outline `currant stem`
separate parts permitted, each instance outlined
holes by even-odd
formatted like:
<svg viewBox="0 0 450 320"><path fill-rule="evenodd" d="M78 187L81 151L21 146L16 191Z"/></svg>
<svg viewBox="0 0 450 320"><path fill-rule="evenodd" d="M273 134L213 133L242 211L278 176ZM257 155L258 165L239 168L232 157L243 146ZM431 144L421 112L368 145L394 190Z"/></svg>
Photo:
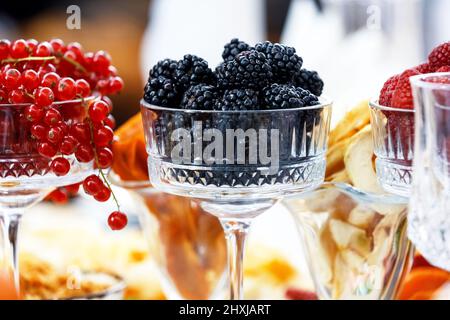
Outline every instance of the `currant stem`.
<svg viewBox="0 0 450 320"><path fill-rule="evenodd" d="M120 205L115 195L113 190L112 190L111 186L104 173L102 169L99 169L100 174L102 177L102 178L110 191L114 201L117 207L117 210L120 211Z"/></svg>
<svg viewBox="0 0 450 320"><path fill-rule="evenodd" d="M68 62L73 65L78 69L84 73L85 73L86 75L87 71L81 64L74 60L70 58L63 56L60 58Z"/></svg>
<svg viewBox="0 0 450 320"><path fill-rule="evenodd" d="M6 63L17 63L27 61L44 61L53 60L57 58L54 56L49 56L47 57L28 57L16 59L11 58L2 60L1 63L1 64Z"/></svg>

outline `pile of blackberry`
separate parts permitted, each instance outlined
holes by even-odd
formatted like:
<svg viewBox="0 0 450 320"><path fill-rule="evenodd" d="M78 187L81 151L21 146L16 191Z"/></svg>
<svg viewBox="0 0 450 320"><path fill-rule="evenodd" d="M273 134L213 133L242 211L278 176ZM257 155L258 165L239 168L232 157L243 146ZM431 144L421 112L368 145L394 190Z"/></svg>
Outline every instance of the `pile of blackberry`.
<svg viewBox="0 0 450 320"><path fill-rule="evenodd" d="M223 60L213 71L205 60L194 55L186 55L179 61L168 59L160 61L150 70L148 81L145 87L144 100L151 104L173 109L232 111L232 113L190 113L191 119L184 119L180 113L162 114L159 118L156 133L167 140L168 132L181 126L190 130L194 120L202 120L203 127L215 128L225 133L226 129L280 129L280 161L288 162L293 159L290 143L293 133L303 137L303 131L310 130L316 123L316 119L320 116L321 110L307 107L318 105L324 84L316 71L310 71L303 68L303 60L292 47L266 41L252 46L238 39L232 39L224 48L222 55ZM284 109L283 116L274 117L268 112L265 116L260 113L242 113L238 111L257 110L274 110ZM309 135L305 135L307 141L298 139L298 143L305 143L308 149L311 142ZM171 146L170 141L164 141L166 146ZM306 108L300 113L297 108ZM199 116L203 119L193 119ZM305 147L297 146L299 150ZM217 178L213 183L217 185Z"/></svg>

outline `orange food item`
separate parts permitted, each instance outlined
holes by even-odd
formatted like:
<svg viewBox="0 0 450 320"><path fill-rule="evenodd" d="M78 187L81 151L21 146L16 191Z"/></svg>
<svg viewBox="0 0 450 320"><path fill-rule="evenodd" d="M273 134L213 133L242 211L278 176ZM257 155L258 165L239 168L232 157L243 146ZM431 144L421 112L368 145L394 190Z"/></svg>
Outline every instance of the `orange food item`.
<svg viewBox="0 0 450 320"><path fill-rule="evenodd" d="M113 147L114 159L112 167L114 171L122 180L129 181L147 181L148 179L147 157L146 146L142 121L141 114L139 112L115 131L116 138L113 143Z"/></svg>
<svg viewBox="0 0 450 320"><path fill-rule="evenodd" d="M407 276L402 288L398 296L398 299L403 300L427 300L432 298L435 292L448 282L450 282L450 273L440 269L433 267L429 267L418 267L412 270L410 274Z"/></svg>

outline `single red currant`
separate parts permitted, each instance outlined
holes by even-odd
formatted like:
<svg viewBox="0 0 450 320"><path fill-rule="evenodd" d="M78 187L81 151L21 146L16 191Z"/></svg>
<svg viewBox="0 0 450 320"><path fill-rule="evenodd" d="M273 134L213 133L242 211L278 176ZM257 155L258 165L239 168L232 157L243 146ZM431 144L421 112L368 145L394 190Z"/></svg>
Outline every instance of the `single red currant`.
<svg viewBox="0 0 450 320"><path fill-rule="evenodd" d="M94 195L94 199L100 202L105 202L110 199L111 193L111 192L107 187L103 186L98 192L98 193Z"/></svg>
<svg viewBox="0 0 450 320"><path fill-rule="evenodd" d="M1 41L0 39L0 61L8 58L10 54L10 41L6 39L2 39Z"/></svg>
<svg viewBox="0 0 450 320"><path fill-rule="evenodd" d="M105 126L107 126L114 130L116 126L116 122L114 116L110 114L103 122Z"/></svg>
<svg viewBox="0 0 450 320"><path fill-rule="evenodd" d="M99 123L105 119L108 115L109 111L109 108L106 102L99 100L93 102L90 106L88 111L89 115L89 116L93 122Z"/></svg>
<svg viewBox="0 0 450 320"><path fill-rule="evenodd" d="M47 140L52 143L52 144L57 145L61 142L64 136L64 133L62 129L58 126L52 126L48 131L47 136Z"/></svg>
<svg viewBox="0 0 450 320"><path fill-rule="evenodd" d="M44 111L43 108L38 106L34 104L31 105L26 107L24 111L25 117L27 120L33 123L37 123L42 119L44 115Z"/></svg>
<svg viewBox="0 0 450 320"><path fill-rule="evenodd" d="M89 84L86 80L82 79L79 79L75 81L76 87L76 94L77 96L86 97L91 93L90 85Z"/></svg>
<svg viewBox="0 0 450 320"><path fill-rule="evenodd" d="M113 131L110 127L105 126L101 126L95 130L94 131L94 142L97 146L102 147L109 145L112 141L114 136L114 132Z"/></svg>
<svg viewBox="0 0 450 320"><path fill-rule="evenodd" d="M21 83L25 89L31 92L38 87L40 81L38 73L34 70L30 69L26 69L21 75Z"/></svg>
<svg viewBox="0 0 450 320"><path fill-rule="evenodd" d="M82 61L83 57L83 50L81 44L77 42L72 42L67 45L67 51L69 51L73 52L75 56L75 60L80 61Z"/></svg>
<svg viewBox="0 0 450 320"><path fill-rule="evenodd" d="M35 100L35 104L41 107L47 107L51 105L54 101L55 97L53 91L48 87L40 87L35 90L34 94Z"/></svg>
<svg viewBox="0 0 450 320"><path fill-rule="evenodd" d="M33 38L26 40L26 41L28 48L28 52L29 54L34 52L39 43L36 39L32 39Z"/></svg>
<svg viewBox="0 0 450 320"><path fill-rule="evenodd" d="M94 158L94 152L92 146L89 144L80 144L77 148L75 152L75 156L79 162L86 163L92 161Z"/></svg>
<svg viewBox="0 0 450 320"><path fill-rule="evenodd" d="M44 119L44 123L50 126L50 125L54 125L61 121L62 119L62 117L60 113L57 109L53 108L49 108L46 112L45 110Z"/></svg>
<svg viewBox="0 0 450 320"><path fill-rule="evenodd" d="M85 143L90 141L91 139L90 128L88 124L86 123L76 123L69 130L72 136L79 141Z"/></svg>
<svg viewBox="0 0 450 320"><path fill-rule="evenodd" d="M19 89L15 89L11 91L10 92L8 98L9 102L12 104L19 104L24 103L27 101L25 93L21 90Z"/></svg>
<svg viewBox="0 0 450 320"><path fill-rule="evenodd" d="M68 185L64 187L64 188L69 195L74 195L78 193L80 185L80 183L75 183L77 184Z"/></svg>
<svg viewBox="0 0 450 320"><path fill-rule="evenodd" d="M109 79L109 86L108 91L111 93L115 93L119 92L123 89L124 83L121 77L116 76Z"/></svg>
<svg viewBox="0 0 450 320"><path fill-rule="evenodd" d="M12 90L18 88L20 84L21 74L17 69L11 68L7 70L6 70L3 76L2 82L4 86L5 86L7 90Z"/></svg>
<svg viewBox="0 0 450 320"><path fill-rule="evenodd" d="M110 56L109 55L106 51L100 50L102 51L99 51L94 54L93 63L93 68L95 72L102 74L107 74L108 72L108 67L110 66L111 60Z"/></svg>
<svg viewBox="0 0 450 320"><path fill-rule="evenodd" d="M46 157L51 158L56 155L57 149L50 143L45 141L38 144L38 153L43 156Z"/></svg>
<svg viewBox="0 0 450 320"><path fill-rule="evenodd" d="M57 53L61 53L65 50L64 46L64 42L60 39L53 39L49 41L52 47L53 51L53 52Z"/></svg>
<svg viewBox="0 0 450 320"><path fill-rule="evenodd" d="M60 100L71 100L75 98L76 94L76 86L75 82L72 78L66 77L61 79L60 80L57 87L57 95Z"/></svg>
<svg viewBox="0 0 450 320"><path fill-rule="evenodd" d="M67 174L69 172L70 168L70 163L66 158L60 157L56 157L58 158L53 159L50 166L54 174L58 176L63 176Z"/></svg>
<svg viewBox="0 0 450 320"><path fill-rule="evenodd" d="M68 202L69 198L68 194L62 188L58 188L49 194L48 198L52 201L58 204L65 204Z"/></svg>
<svg viewBox="0 0 450 320"><path fill-rule="evenodd" d="M83 182L83 188L86 194L91 195L95 195L105 186L99 177L93 174L93 175L88 176Z"/></svg>
<svg viewBox="0 0 450 320"><path fill-rule="evenodd" d="M53 52L53 49L50 43L46 41L45 41L38 44L34 52L34 55L38 57L46 57L50 56Z"/></svg>
<svg viewBox="0 0 450 320"><path fill-rule="evenodd" d="M48 129L45 125L41 124L36 124L32 125L30 130L33 137L40 141L42 141L46 138Z"/></svg>
<svg viewBox="0 0 450 320"><path fill-rule="evenodd" d="M106 147L101 148L97 149L97 164L100 169L104 169L108 168L112 165L113 159L113 155L112 151L108 148Z"/></svg>
<svg viewBox="0 0 450 320"><path fill-rule="evenodd" d="M113 230L120 230L124 228L127 225L128 221L127 216L123 213L119 211L115 211L111 213L108 218L108 223L109 227Z"/></svg>
<svg viewBox="0 0 450 320"><path fill-rule="evenodd" d="M45 73L42 78L41 83L42 86L44 87L48 87L54 90L56 89L60 80L60 76L56 73L55 72L51 72L49 73Z"/></svg>
<svg viewBox="0 0 450 320"><path fill-rule="evenodd" d="M14 59L18 59L27 57L29 54L29 47L27 43L24 39L18 39L11 44L10 50L10 54Z"/></svg>
<svg viewBox="0 0 450 320"><path fill-rule="evenodd" d="M69 155L73 154L75 150L78 145L78 141L72 136L70 135L66 136L65 136L62 141L59 148L61 153L65 155Z"/></svg>

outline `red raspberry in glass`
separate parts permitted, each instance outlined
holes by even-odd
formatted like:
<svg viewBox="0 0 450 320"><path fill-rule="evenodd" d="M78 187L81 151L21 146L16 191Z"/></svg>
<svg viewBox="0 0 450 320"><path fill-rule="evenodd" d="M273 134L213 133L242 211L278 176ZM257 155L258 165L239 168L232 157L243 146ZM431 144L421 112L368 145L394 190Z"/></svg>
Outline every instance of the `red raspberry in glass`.
<svg viewBox="0 0 450 320"><path fill-rule="evenodd" d="M123 213L119 211L115 211L111 213L108 218L108 223L109 227L113 230L119 230L124 229L128 222L127 216Z"/></svg>
<svg viewBox="0 0 450 320"><path fill-rule="evenodd" d="M57 149L49 142L43 141L45 142L40 142L38 145L38 153L43 156L46 157L51 158L55 156L57 151Z"/></svg>
<svg viewBox="0 0 450 320"><path fill-rule="evenodd" d="M75 82L72 78L66 77L61 79L60 80L57 86L57 95L60 100L71 100L75 98L76 96L76 86Z"/></svg>
<svg viewBox="0 0 450 320"><path fill-rule="evenodd" d="M429 54L428 59L430 65L433 70L436 70L441 67L450 65L450 41L441 44L433 49L431 53Z"/></svg>
<svg viewBox="0 0 450 320"><path fill-rule="evenodd" d="M38 73L35 70L29 69L22 72L21 77L21 83L23 86L27 91L31 92L39 86L40 81Z"/></svg>
<svg viewBox="0 0 450 320"><path fill-rule="evenodd" d="M49 41L52 47L54 53L63 53L65 51L64 42L60 39L53 39Z"/></svg>
<svg viewBox="0 0 450 320"><path fill-rule="evenodd" d="M80 144L77 148L75 152L75 156L79 162L86 163L92 161L94 158L94 152L92 146L89 144Z"/></svg>
<svg viewBox="0 0 450 320"><path fill-rule="evenodd" d="M103 186L97 193L97 194L94 195L94 199L100 202L105 202L110 199L111 193L111 192L107 187Z"/></svg>
<svg viewBox="0 0 450 320"><path fill-rule="evenodd" d="M104 169L108 168L112 165L113 159L113 154L111 150L109 148L105 147L103 148L101 148L97 149L97 154L98 166L100 169Z"/></svg>
<svg viewBox="0 0 450 320"><path fill-rule="evenodd" d="M93 122L99 123L105 119L108 115L109 111L109 108L106 102L99 100L93 102L90 106L88 111L89 115L89 116Z"/></svg>
<svg viewBox="0 0 450 320"><path fill-rule="evenodd" d="M70 163L66 158L60 157L56 157L58 158L53 159L50 166L53 173L58 176L63 176L67 174L69 172L70 168Z"/></svg>
<svg viewBox="0 0 450 320"><path fill-rule="evenodd" d="M88 124L86 123L76 123L69 130L72 136L80 142L89 142L91 138L90 128Z"/></svg>
<svg viewBox="0 0 450 320"><path fill-rule="evenodd" d="M60 152L65 155L69 155L73 154L75 150L78 145L78 142L73 136L69 135L67 136L65 136L62 141L59 148Z"/></svg>
<svg viewBox="0 0 450 320"><path fill-rule="evenodd" d="M49 109L45 111L44 117L43 119L45 124L49 125L54 125L61 121L62 121L62 117L60 113L57 109L53 108L49 108Z"/></svg>
<svg viewBox="0 0 450 320"><path fill-rule="evenodd" d="M85 80L83 79L79 79L75 81L76 89L76 95L79 96L83 97L87 97L90 95L91 91L89 83Z"/></svg>
<svg viewBox="0 0 450 320"><path fill-rule="evenodd" d="M38 140L41 141L45 139L46 139L48 128L48 127L42 124L35 124L33 125L32 125L30 130L32 135Z"/></svg>
<svg viewBox="0 0 450 320"><path fill-rule="evenodd" d="M420 74L417 70L413 69L408 69L401 74L399 78L394 92L392 98L391 106L397 108L408 109L412 109L414 108L412 95L411 86L409 79L412 76Z"/></svg>
<svg viewBox="0 0 450 320"><path fill-rule="evenodd" d="M8 98L9 102L13 104L16 104L25 103L27 100L25 93L21 90L19 89L15 89L11 91L10 92Z"/></svg>
<svg viewBox="0 0 450 320"><path fill-rule="evenodd" d="M17 69L11 68L4 72L2 82L4 86L7 90L12 90L18 88L20 84L21 74Z"/></svg>
<svg viewBox="0 0 450 320"><path fill-rule="evenodd" d="M9 40L3 39L1 40L0 41L0 61L8 58L10 53L10 44L11 44Z"/></svg>
<svg viewBox="0 0 450 320"><path fill-rule="evenodd" d="M39 43L34 51L34 55L38 57L47 57L53 54L53 49L50 43L46 41L43 42Z"/></svg>
<svg viewBox="0 0 450 320"><path fill-rule="evenodd" d="M51 73L47 73L42 77L41 84L43 87L47 87L53 89L57 88L58 84L60 80L60 76L57 73L53 72L49 72Z"/></svg>
<svg viewBox="0 0 450 320"><path fill-rule="evenodd" d="M101 126L95 130L94 131L94 143L99 147L103 147L108 145L112 142L114 135L114 133L112 129L106 126Z"/></svg>
<svg viewBox="0 0 450 320"><path fill-rule="evenodd" d="M450 72L450 65L446 66L443 66L436 70L436 72L440 72L444 73L446 72Z"/></svg>
<svg viewBox="0 0 450 320"><path fill-rule="evenodd" d="M119 92L123 89L124 83L121 77L116 76L111 78L110 78L108 91L111 93L115 93Z"/></svg>
<svg viewBox="0 0 450 320"><path fill-rule="evenodd" d="M83 188L86 194L91 195L95 195L105 186L99 177L93 174L87 177L86 178L83 182Z"/></svg>
<svg viewBox="0 0 450 320"><path fill-rule="evenodd" d="M424 74L433 72L433 70L429 64L427 63L423 63L413 68L414 69L415 69L420 73L424 73Z"/></svg>
<svg viewBox="0 0 450 320"><path fill-rule="evenodd" d="M62 129L58 126L53 126L48 130L47 135L47 140L53 144L55 145L59 145L59 144L62 140L64 136L64 133Z"/></svg>
<svg viewBox="0 0 450 320"><path fill-rule="evenodd" d="M51 105L54 101L55 97L53 91L48 87L40 87L35 90L34 94L35 100L35 104L41 107L47 107Z"/></svg>
<svg viewBox="0 0 450 320"><path fill-rule="evenodd" d="M17 59L24 58L28 56L30 52L29 46L28 46L27 42L23 39L18 39L11 44L10 49L10 54L12 58Z"/></svg>

